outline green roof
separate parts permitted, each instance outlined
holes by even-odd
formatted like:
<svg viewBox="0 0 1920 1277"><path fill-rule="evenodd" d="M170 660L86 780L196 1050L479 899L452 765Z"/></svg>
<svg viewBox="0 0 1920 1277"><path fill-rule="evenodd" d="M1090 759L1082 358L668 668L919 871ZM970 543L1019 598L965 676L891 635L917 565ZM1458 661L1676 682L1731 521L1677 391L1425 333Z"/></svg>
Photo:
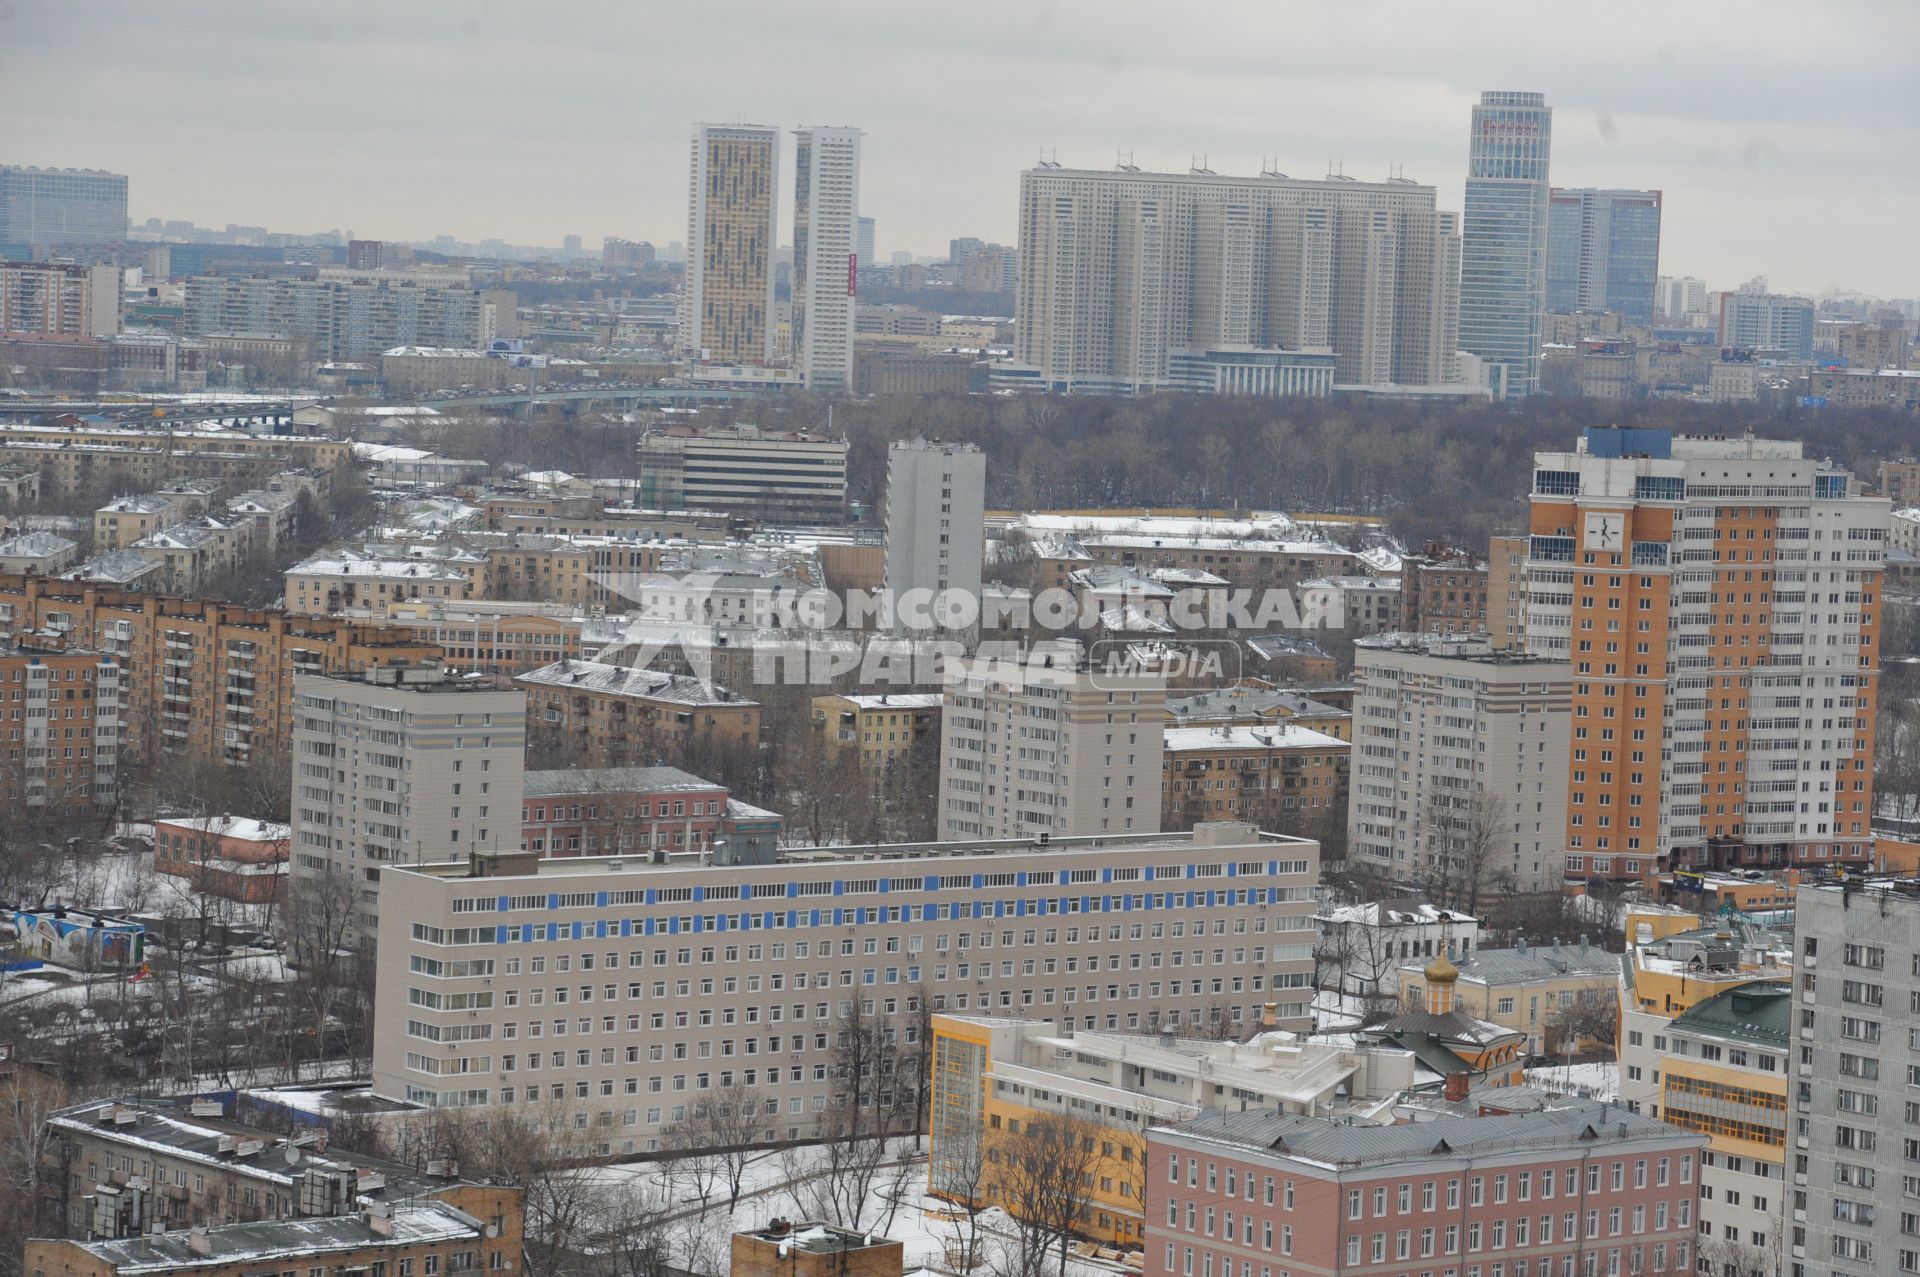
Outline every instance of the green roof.
<svg viewBox="0 0 1920 1277"><path fill-rule="evenodd" d="M1744 1039L1772 1047L1784 1046L1790 1041L1792 1004L1790 984L1774 981L1756 981L1717 994L1696 1004L1671 1022L1673 1028Z"/></svg>

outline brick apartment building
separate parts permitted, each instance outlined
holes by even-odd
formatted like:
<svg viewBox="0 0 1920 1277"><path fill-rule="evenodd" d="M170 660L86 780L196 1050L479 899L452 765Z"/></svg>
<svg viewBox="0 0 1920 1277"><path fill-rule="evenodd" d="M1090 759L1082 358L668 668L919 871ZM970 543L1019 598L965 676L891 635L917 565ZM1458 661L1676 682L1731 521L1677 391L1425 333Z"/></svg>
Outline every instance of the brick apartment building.
<svg viewBox="0 0 1920 1277"><path fill-rule="evenodd" d="M593 856L639 852L712 852L724 839L739 858L750 861L771 858L783 823L781 816L731 798L728 787L670 766L591 769L575 768L526 772L523 789L522 849L544 856ZM761 854L741 854L756 848Z"/></svg>
<svg viewBox="0 0 1920 1277"><path fill-rule="evenodd" d="M514 684L527 692L528 732L550 742L578 739L593 765L616 766L650 757L663 742L701 742L718 749L751 749L760 739L761 705L711 681L675 674L589 661L563 661L515 676Z"/></svg>
<svg viewBox="0 0 1920 1277"><path fill-rule="evenodd" d="M44 637L0 645L0 776L0 799L15 816L32 811L58 820L92 816L112 807L116 799L126 687L124 671L114 660L92 650L64 648L59 639Z"/></svg>
<svg viewBox="0 0 1920 1277"><path fill-rule="evenodd" d="M122 735L127 752L146 759L161 751L244 765L256 752L276 748L291 737L293 677L300 672L352 672L383 666L424 664L440 659L440 649L399 630L329 618L290 616L277 609L247 609L227 604L19 575L0 575L0 643L37 642L40 634L91 647L120 667Z"/></svg>

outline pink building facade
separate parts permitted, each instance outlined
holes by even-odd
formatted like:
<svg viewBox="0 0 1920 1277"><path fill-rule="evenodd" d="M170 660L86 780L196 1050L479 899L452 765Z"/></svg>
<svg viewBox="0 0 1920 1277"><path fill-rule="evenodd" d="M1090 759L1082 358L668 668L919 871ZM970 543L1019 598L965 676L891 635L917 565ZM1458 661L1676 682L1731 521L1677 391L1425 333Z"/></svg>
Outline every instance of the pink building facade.
<svg viewBox="0 0 1920 1277"><path fill-rule="evenodd" d="M1700 1163L1705 1138L1614 1106L1584 1102L1542 1112L1440 1119L1393 1126L1365 1126L1269 1111L1213 1112L1149 1136L1147 1232L1144 1277L1673 1277L1693 1272Z"/></svg>

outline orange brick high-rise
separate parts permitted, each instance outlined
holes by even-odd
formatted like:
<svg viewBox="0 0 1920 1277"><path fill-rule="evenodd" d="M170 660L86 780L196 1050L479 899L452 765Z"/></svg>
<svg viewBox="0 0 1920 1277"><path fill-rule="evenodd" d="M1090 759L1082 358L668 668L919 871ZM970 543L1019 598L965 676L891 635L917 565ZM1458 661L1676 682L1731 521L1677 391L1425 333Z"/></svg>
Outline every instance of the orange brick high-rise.
<svg viewBox="0 0 1920 1277"><path fill-rule="evenodd" d="M1881 579L1889 506L1831 463L1803 458L1799 442L1744 438L1672 436L1662 429L1595 428L1570 452L1536 453L1528 564L1527 643L1533 652L1573 663L1572 728L1568 762L1567 874L1572 878L1632 880L1669 868L1861 865L1869 859Z"/></svg>

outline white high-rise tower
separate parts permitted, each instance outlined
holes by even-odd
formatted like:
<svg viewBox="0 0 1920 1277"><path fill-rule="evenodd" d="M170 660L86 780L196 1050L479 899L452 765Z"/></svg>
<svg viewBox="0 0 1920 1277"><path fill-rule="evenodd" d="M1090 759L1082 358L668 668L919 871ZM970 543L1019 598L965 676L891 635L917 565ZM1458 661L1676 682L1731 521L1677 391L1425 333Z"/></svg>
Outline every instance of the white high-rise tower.
<svg viewBox="0 0 1920 1277"><path fill-rule="evenodd" d="M792 343L794 362L809 388L823 393L844 393L851 385L859 238L859 177L861 129L836 127L796 129Z"/></svg>

